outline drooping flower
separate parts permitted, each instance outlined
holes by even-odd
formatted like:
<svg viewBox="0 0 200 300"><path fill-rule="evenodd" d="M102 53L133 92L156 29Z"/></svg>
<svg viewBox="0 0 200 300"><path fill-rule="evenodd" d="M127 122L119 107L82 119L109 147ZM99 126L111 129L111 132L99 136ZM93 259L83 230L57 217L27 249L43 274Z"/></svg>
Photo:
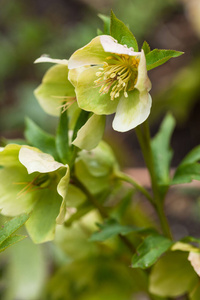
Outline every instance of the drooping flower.
<svg viewBox="0 0 200 300"><path fill-rule="evenodd" d="M43 78L42 83L35 89L34 93L39 103L46 113L55 116L59 116L61 110L64 111L70 107L70 113L75 114L80 111L76 103L76 97L73 85L72 85L68 79L68 61L65 59L53 59L49 57L45 56L41 56L41 57L35 60L35 63L51 63L56 64L50 68L46 73Z"/></svg>
<svg viewBox="0 0 200 300"><path fill-rule="evenodd" d="M118 131L125 132L137 126L146 120L149 115L152 101L149 92L151 88L151 84L147 74L145 55L143 51L139 52L134 52L133 48L129 48L125 45L118 44L111 36L103 35L95 38L88 44L74 53L69 60L68 64L69 72L69 79L74 86L79 107L84 110L93 112L98 115L108 115L116 112L113 122L113 128Z"/></svg>
<svg viewBox="0 0 200 300"><path fill-rule="evenodd" d="M69 166L55 161L51 155L41 152L39 149L27 146L22 146L14 144L10 144L5 147L0 149L0 166L2 167L0 170L0 204L1 214L12 217L24 213L31 213L29 220L26 223L26 227L30 235L34 242L39 243L48 241L54 239L54 234L56 222L62 222L65 214L65 206L67 191L69 180Z"/></svg>

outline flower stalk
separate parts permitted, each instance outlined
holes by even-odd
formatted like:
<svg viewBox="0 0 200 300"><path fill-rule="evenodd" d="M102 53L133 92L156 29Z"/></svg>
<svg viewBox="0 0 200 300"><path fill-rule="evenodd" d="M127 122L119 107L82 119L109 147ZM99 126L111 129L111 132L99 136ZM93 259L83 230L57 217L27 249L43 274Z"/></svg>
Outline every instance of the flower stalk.
<svg viewBox="0 0 200 300"><path fill-rule="evenodd" d="M142 151L144 159L150 175L152 187L153 195L152 201L150 201L153 205L158 215L163 233L169 238L172 239L172 235L171 232L166 216L164 212L164 200L160 193L155 171L153 157L151 146L150 132L149 129L148 121L145 121L141 126L136 128L135 131Z"/></svg>

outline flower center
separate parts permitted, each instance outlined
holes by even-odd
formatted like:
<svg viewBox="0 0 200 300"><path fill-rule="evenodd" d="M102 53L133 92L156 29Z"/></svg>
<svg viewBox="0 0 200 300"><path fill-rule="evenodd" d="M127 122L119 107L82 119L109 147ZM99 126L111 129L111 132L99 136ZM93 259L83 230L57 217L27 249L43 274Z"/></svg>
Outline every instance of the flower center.
<svg viewBox="0 0 200 300"><path fill-rule="evenodd" d="M125 55L118 55L114 54L106 58L107 62L104 62L103 66L101 66L96 74L97 77L99 77L95 82L96 85L101 87L99 91L100 94L105 94L110 92L111 100L113 100L119 96L122 91L125 97L128 97L128 91L133 90L136 83L138 74L138 70L139 58L131 56Z"/></svg>

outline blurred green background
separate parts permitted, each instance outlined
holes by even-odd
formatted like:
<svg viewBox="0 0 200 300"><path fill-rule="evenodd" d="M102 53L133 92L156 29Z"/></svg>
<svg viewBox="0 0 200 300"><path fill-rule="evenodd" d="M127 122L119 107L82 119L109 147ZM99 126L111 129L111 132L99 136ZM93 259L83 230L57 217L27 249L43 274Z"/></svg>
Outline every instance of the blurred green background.
<svg viewBox="0 0 200 300"><path fill-rule="evenodd" d="M68 58L76 49L85 45L95 36L98 28L103 28L98 13L109 15L111 7L118 18L128 24L141 46L145 39L152 48L161 48L178 50L186 52L181 58L172 59L162 66L149 72L149 76L152 82L152 89L151 93L153 100L152 112L149 119L151 126L152 135L155 134L162 119L167 111L171 111L177 119L177 126L172 139L172 146L175 151L173 166L177 164L191 148L200 143L200 50L200 1L192 0L75 0L0 0L0 136L8 139L23 138L24 120L26 116L31 118L39 125L50 132L55 132L57 119L46 115L39 106L33 94L33 90L38 86L49 64L33 64L34 60L43 54L47 54L54 58ZM111 300L148 299L138 291L147 289L147 281L143 274L135 270L127 270L128 259L122 255L123 249L113 255L114 244L112 242L99 247L88 242L91 231L91 220L85 224L82 220L82 226L75 224L72 231L62 233L62 228L58 233L56 242L59 247L49 244L40 247L33 245L31 241L27 239L12 248L9 254L1 254L0 269L0 298L6 300L69 300L73 299L86 300ZM142 157L133 131L123 134L119 134L111 129L112 118L109 118L105 137L112 145L123 167L137 167L143 165ZM148 220L141 210L137 210L137 202L129 213L129 217L135 215L141 226L145 226ZM132 283L137 281L141 288L134 290ZM181 199L183 209L182 214L189 212ZM177 219L173 208L171 214ZM191 224L195 231L196 222ZM131 297L133 291L136 296ZM195 200L198 194L194 194ZM119 263L120 258L123 263Z"/></svg>

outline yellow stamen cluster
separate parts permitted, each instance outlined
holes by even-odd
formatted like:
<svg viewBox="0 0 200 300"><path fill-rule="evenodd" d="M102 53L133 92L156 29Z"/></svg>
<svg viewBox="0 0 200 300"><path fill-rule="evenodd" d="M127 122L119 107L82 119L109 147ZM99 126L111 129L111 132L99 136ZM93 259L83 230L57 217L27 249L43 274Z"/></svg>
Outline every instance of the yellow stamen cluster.
<svg viewBox="0 0 200 300"><path fill-rule="evenodd" d="M104 62L103 66L101 66L96 74L97 77L99 77L95 82L96 86L101 86L99 93L102 94L110 93L111 100L113 100L119 96L122 91L125 97L128 97L128 91L133 90L136 82L137 81L138 71L139 58L131 56L125 55L120 55L114 54L106 58L107 62Z"/></svg>

